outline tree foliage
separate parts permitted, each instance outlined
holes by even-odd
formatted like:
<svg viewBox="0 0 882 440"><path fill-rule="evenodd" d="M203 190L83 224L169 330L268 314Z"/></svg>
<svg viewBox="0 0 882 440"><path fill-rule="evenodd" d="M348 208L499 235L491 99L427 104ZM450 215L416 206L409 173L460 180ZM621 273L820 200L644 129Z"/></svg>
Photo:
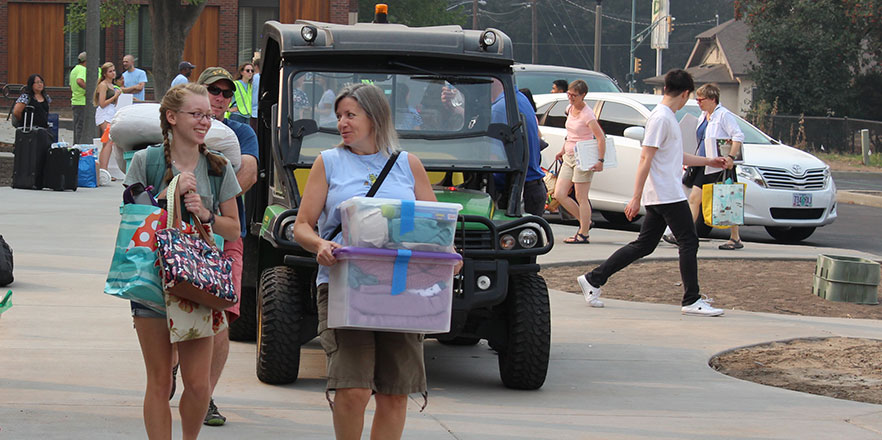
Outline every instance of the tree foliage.
<svg viewBox="0 0 882 440"><path fill-rule="evenodd" d="M106 28L111 26L125 24L126 14L136 12L139 5L135 4L127 4L125 0L106 0L100 4L100 23L102 28ZM86 29L87 24L86 22L87 0L78 0L77 2L68 4L68 22L65 26L64 32L79 32Z"/></svg>
<svg viewBox="0 0 882 440"><path fill-rule="evenodd" d="M789 114L855 116L854 107L850 105L855 97L855 78L863 74L867 59L867 51L863 50L868 38L867 31L878 18L855 15L857 1L843 0L742 0L736 3L736 15L751 25L748 48L755 52L758 62L753 68L753 78L756 82L758 96L754 96L754 101L777 102L780 113Z"/></svg>

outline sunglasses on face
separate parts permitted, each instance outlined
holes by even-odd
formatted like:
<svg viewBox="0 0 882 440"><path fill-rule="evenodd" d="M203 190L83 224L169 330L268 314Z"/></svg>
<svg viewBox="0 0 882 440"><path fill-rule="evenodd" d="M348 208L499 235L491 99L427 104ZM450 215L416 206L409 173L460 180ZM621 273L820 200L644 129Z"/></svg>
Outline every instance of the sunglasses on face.
<svg viewBox="0 0 882 440"><path fill-rule="evenodd" d="M222 94L224 98L230 98L234 95L234 91L230 89L222 89L218 87L212 85L207 87L208 92L212 95L217 95Z"/></svg>
<svg viewBox="0 0 882 440"><path fill-rule="evenodd" d="M254 71L251 69L245 69L244 72L248 73L252 73Z"/></svg>

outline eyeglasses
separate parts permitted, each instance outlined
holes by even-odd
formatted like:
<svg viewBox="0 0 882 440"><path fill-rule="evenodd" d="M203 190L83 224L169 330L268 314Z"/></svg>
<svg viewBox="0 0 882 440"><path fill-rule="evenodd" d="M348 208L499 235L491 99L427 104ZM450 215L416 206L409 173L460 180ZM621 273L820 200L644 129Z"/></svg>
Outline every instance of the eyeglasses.
<svg viewBox="0 0 882 440"><path fill-rule="evenodd" d="M212 114L208 114L197 111L193 112L178 112L180 113L184 113L189 114L198 122L203 121L201 120L206 119L210 122L216 119L216 117Z"/></svg>
<svg viewBox="0 0 882 440"><path fill-rule="evenodd" d="M696 98L696 100L699 104L703 102L704 100L708 100L710 98Z"/></svg>
<svg viewBox="0 0 882 440"><path fill-rule="evenodd" d="M222 89L213 85L207 87L207 91L212 95L217 95L222 94L224 98L231 98L235 92L231 89Z"/></svg>
<svg viewBox="0 0 882 440"><path fill-rule="evenodd" d="M577 94L572 92L566 92L567 96L570 97L574 98L580 95Z"/></svg>

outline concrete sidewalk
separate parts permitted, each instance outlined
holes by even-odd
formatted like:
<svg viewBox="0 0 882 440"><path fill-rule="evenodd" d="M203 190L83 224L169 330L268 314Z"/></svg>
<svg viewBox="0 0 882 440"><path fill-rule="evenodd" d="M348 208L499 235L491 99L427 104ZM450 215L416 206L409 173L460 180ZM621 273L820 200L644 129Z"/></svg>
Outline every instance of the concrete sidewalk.
<svg viewBox="0 0 882 440"><path fill-rule="evenodd" d="M551 291L553 340L548 379L541 390L529 392L504 389L499 380L495 354L483 343L473 347L448 347L429 340L425 348L431 399L425 412L419 413L420 398L411 400L405 438L425 440L446 439L878 439L882 434L882 406L845 401L763 386L723 376L706 366L709 358L720 351L748 344L799 337L849 336L878 338L882 331L882 321L798 317L727 310L724 318L684 317L676 306L606 300L606 309L587 308L581 296ZM15 250L14 306L0 318L0 439L118 439L145 438L140 412L144 385L143 363L126 302L101 294L115 238L120 185L62 193L0 189L0 232ZM233 342L227 368L214 397L229 422L222 428L203 427L202 439L332 439L331 414L324 397L324 354L315 340L304 347L298 383L286 386L262 385L254 375L255 345ZM542 263L562 263L570 259L596 261L636 235L629 232L595 230L589 247L558 245ZM794 258L822 249L752 244L765 257ZM700 257L713 256L716 243L703 242ZM556 226L559 241L574 227ZM863 255L843 249L823 250L846 255ZM661 245L657 255L676 252ZM180 390L173 401L175 420Z"/></svg>

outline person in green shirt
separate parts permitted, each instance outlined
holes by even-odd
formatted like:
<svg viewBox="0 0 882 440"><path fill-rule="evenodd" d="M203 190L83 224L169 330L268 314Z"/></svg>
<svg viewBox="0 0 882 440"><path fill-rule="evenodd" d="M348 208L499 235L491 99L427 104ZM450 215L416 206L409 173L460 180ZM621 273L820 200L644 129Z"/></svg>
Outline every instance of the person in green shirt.
<svg viewBox="0 0 882 440"><path fill-rule="evenodd" d="M86 62L86 52L81 52L78 56L78 63L71 71L69 78L69 84L71 91L71 103L73 111L74 137L74 144L79 144L83 143L84 129L84 115L86 103L85 94L87 70L85 66Z"/></svg>

